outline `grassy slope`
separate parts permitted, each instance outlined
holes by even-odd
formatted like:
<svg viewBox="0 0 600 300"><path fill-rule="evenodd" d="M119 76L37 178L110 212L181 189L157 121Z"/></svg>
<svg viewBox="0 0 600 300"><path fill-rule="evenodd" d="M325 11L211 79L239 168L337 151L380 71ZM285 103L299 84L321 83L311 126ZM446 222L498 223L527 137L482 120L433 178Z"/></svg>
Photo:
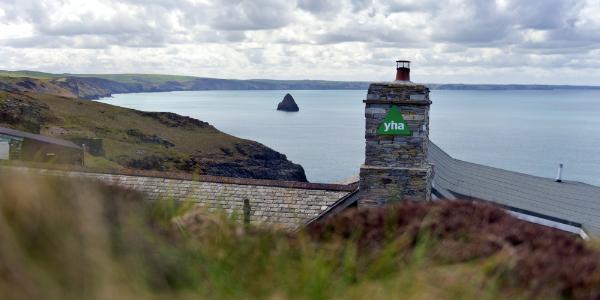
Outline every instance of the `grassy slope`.
<svg viewBox="0 0 600 300"><path fill-rule="evenodd" d="M190 127L184 128L167 126L152 118L141 115L134 110L92 101L67 99L48 95L41 95L38 99L49 106L51 111L55 112L56 116L64 120L63 127L69 131L63 135L70 137L101 135L101 137L111 139L113 143L124 144L138 141L123 134L123 130L134 128L146 134L155 134L174 143L176 145L170 150L187 153L200 152L209 153L220 147L228 147L241 140L221 132L209 125L203 128L196 128ZM47 128L44 133L52 133ZM140 146L136 143L135 148ZM122 147L129 147L128 145Z"/></svg>
<svg viewBox="0 0 600 300"><path fill-rule="evenodd" d="M245 141L223 133L209 125L202 127L188 126L183 128L179 127L169 127L154 118L146 116L137 111L97 102L60 97L50 95L29 93L25 94L16 94L0 91L0 101L7 98L38 102L48 106L49 120L45 121L41 129L41 134L64 139L79 138L103 138L108 160L115 162L125 157L132 158L140 158L150 155L155 155L177 157L185 157L193 154L214 155L222 154L221 148L230 149L237 143L241 143ZM147 135L156 135L173 143L174 147L168 148L160 144L142 143L135 137L126 134L127 129L136 129ZM90 161L94 165L100 167L108 165L115 165L98 158ZM16 127L12 124L7 124L0 121L0 126Z"/></svg>

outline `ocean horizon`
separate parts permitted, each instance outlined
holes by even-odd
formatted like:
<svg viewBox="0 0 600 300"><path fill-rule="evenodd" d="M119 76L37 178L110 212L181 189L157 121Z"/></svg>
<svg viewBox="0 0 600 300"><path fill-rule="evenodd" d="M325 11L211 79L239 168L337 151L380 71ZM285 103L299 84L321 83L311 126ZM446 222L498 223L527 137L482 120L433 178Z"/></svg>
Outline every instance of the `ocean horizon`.
<svg viewBox="0 0 600 300"><path fill-rule="evenodd" d="M449 154L458 159L513 171L544 177L555 177L559 163L565 164L563 179L600 185L600 156L597 151L600 145L600 90L431 90L430 139ZM303 166L309 181L331 183L355 176L364 160L364 106L365 90L244 90L240 91L186 91L151 93L116 94L98 101L115 105L147 111L167 111L196 118L208 122L223 132L262 143L286 155L290 160ZM275 110L286 93L291 93L301 110L292 113Z"/></svg>

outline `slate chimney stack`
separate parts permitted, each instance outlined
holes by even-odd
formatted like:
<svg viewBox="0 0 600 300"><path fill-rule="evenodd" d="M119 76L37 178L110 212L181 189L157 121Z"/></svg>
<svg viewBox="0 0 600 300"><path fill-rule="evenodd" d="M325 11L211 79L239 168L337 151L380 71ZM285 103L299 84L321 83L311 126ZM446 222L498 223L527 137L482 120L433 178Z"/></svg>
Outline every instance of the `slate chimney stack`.
<svg viewBox="0 0 600 300"><path fill-rule="evenodd" d="M429 89L423 85L410 82L410 67L408 61L397 61L397 70L396 81L370 84L365 105L366 130L365 135L366 141L365 162L360 171L359 195L358 206L378 206L392 202L409 200L422 201L427 201L431 199L431 192L433 169L427 160L429 123L429 109L431 102L429 98Z"/></svg>

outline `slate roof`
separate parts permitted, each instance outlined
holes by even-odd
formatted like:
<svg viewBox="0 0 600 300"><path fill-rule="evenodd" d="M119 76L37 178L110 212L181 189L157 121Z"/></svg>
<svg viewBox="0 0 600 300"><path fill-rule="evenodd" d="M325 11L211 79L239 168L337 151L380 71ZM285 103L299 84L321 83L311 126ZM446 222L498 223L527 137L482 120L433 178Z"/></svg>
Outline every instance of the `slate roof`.
<svg viewBox="0 0 600 300"><path fill-rule="evenodd" d="M240 217L244 209L244 203L247 199L249 206L249 221L255 223L276 225L288 229L294 229L319 215L357 189L357 185L324 184L275 180L249 179L188 174L184 173L129 170L121 170L114 173L70 166L47 165L24 163L0 162L0 173L7 171L28 173L34 175L54 176L96 180L142 192L152 201L159 199L172 199L191 202L195 205L211 211L218 210Z"/></svg>
<svg viewBox="0 0 600 300"><path fill-rule="evenodd" d="M16 130L2 127L0 127L0 134L33 140L49 144L59 145L65 147L73 148L81 150L82 148L74 143L73 142L40 135L30 133Z"/></svg>
<svg viewBox="0 0 600 300"><path fill-rule="evenodd" d="M565 181L558 183L553 179L540 177L463 161L451 157L430 140L428 154L429 162L434 165L433 193L437 198L452 199L470 199L487 201L496 203L515 213L566 225L566 227L580 228L589 234L600 236L600 187L573 181ZM341 199L317 217L313 221L331 216L356 202L358 198L356 193L352 193ZM355 175L344 183L358 182L359 177Z"/></svg>
<svg viewBox="0 0 600 300"><path fill-rule="evenodd" d="M573 181L565 181L558 183L553 179L534 176L468 162L452 158L435 144L430 141L428 155L430 163L434 164L434 188L440 195L450 192L459 198L471 198L493 202L502 205L511 210L574 226L579 226L585 231L594 235L600 235L600 187Z"/></svg>

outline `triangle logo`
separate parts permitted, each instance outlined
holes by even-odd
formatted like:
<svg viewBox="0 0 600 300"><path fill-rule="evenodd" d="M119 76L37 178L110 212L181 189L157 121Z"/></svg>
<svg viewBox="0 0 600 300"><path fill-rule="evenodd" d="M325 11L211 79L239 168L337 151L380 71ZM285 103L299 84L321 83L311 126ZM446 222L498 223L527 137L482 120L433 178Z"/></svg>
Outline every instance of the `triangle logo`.
<svg viewBox="0 0 600 300"><path fill-rule="evenodd" d="M402 115L398 109L396 105L392 105L391 109L385 118L383 122L379 125L378 130L378 135L392 135L411 136L412 132L408 126Z"/></svg>

